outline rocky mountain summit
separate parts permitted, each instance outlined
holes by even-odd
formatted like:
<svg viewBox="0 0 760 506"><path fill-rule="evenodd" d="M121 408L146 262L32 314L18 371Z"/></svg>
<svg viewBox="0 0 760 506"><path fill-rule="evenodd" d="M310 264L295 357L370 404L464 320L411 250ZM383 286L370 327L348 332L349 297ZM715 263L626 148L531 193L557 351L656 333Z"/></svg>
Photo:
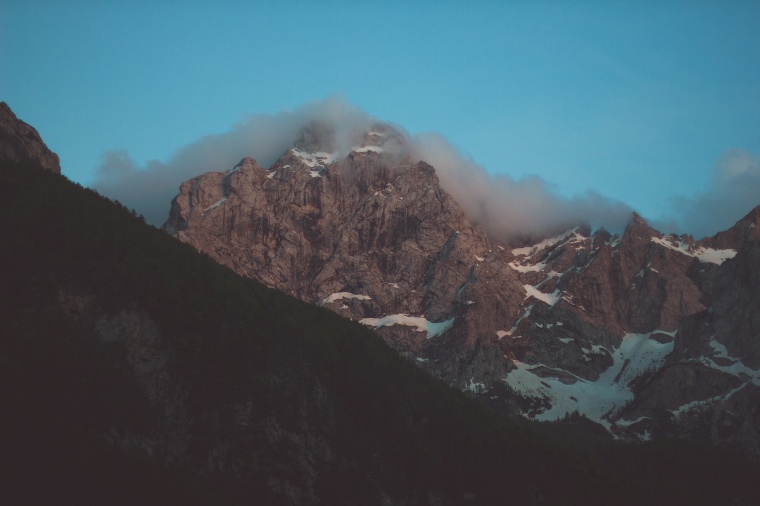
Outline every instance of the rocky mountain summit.
<svg viewBox="0 0 760 506"><path fill-rule="evenodd" d="M499 346L492 345L498 329L507 328L518 318L525 291L515 272L508 264L509 251L492 246L483 229L469 223L459 205L440 186L434 168L424 162L414 163L387 150L388 139L397 146L397 134L387 127L377 126L343 159L328 151L305 151L301 144L289 150L267 170L248 158L226 173L210 173L182 184L180 195L175 199L165 229L240 273L301 298L328 307L342 315L376 328L393 347L449 382L465 387L471 378L496 381L508 372Z"/></svg>
<svg viewBox="0 0 760 506"><path fill-rule="evenodd" d="M182 184L164 229L235 271L376 329L396 350L432 374L507 413L553 421L576 411L599 423L619 437L643 439L665 435L681 435L710 440L760 456L760 356L759 350L760 258L757 229L760 207L725 232L697 241L688 236L662 235L635 213L621 236L583 226L518 247L489 238L482 227L469 221L460 205L441 187L433 166L409 157L403 135L386 125L376 125L341 148L327 126L316 124L304 130L298 141L267 169L248 157L226 172L208 172Z"/></svg>
<svg viewBox="0 0 760 506"><path fill-rule="evenodd" d="M515 423L433 379L402 359L366 327L237 275L145 223L122 206L31 163L0 159L3 196L0 200L0 228L9 247L0 248L0 351L3 362L0 390L3 469L7 469L3 497L12 504L48 504L62 501L85 504L506 504L754 504L758 495L758 465L731 451L669 439L628 446L594 436L600 446L586 452L567 445L577 433L570 424L533 425L545 435ZM702 360L707 349L717 350L712 362L745 379L754 374L748 359L742 366L729 359L752 345L753 325L734 327L741 340L721 347L713 343L711 332L756 311L755 278L736 263L724 286L715 283L714 317L692 322L700 338L677 359L683 362ZM741 385L722 398L732 405L711 412L735 416L720 418L720 435L752 443L752 421L742 417L753 399ZM445 228L442 238L429 226L432 239L442 240L447 253L437 255L423 273L445 302L447 259L468 254ZM659 384L674 378L688 385L702 384L677 371L651 381L654 393L626 405L628 419L671 400ZM489 364L486 356L451 353L481 344L451 341L453 347L404 352L412 358L429 352L427 365L437 362ZM410 332L427 333L430 342L450 340L470 315L457 315ZM395 166L431 177L431 167L402 160L393 141L380 146ZM468 389L486 399L519 399L514 390L496 391L504 380ZM367 303L374 300L338 291L320 302L338 311L338 301ZM525 295L546 299L518 281L521 322L536 317L539 307L525 317ZM420 316L396 316L388 329L421 326ZM456 209L436 187L429 210ZM471 277L464 311L474 309L479 279ZM541 244L550 249L577 236L574 232ZM508 377L520 370L518 360L507 361ZM724 387L725 381L701 386L706 390ZM533 249L517 265L530 266ZM501 248L496 249L513 260L520 255ZM366 270L383 274L392 270L371 266ZM468 241L484 240L474 228ZM282 276L298 271L280 265ZM753 228L747 222L738 237Z"/></svg>
<svg viewBox="0 0 760 506"><path fill-rule="evenodd" d="M34 164L56 173L60 174L61 170L58 155L47 148L36 129L24 122L18 119L8 105L4 102L0 102L0 160Z"/></svg>

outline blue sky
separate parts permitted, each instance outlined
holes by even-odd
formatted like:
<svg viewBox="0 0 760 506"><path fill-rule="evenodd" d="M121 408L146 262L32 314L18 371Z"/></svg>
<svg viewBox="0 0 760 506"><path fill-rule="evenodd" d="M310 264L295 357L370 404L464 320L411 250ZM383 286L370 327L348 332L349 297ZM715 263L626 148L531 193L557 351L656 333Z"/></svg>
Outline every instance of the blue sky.
<svg viewBox="0 0 760 506"><path fill-rule="evenodd" d="M373 116L401 125L410 133L437 132L489 172L518 180L536 174L561 198L571 198L590 189L631 206L646 217L695 234L710 233L731 225L760 200L760 2L601 2L499 2L491 1L343 2L77 1L1 0L0 5L0 96L20 118L36 127L50 147L60 155L64 175L85 185L93 185L104 153L124 149L140 168L152 160L167 161L179 150L206 135L225 133L254 115L275 115L336 95ZM736 202L731 196L739 186L749 201ZM706 205L712 214L700 217Z"/></svg>

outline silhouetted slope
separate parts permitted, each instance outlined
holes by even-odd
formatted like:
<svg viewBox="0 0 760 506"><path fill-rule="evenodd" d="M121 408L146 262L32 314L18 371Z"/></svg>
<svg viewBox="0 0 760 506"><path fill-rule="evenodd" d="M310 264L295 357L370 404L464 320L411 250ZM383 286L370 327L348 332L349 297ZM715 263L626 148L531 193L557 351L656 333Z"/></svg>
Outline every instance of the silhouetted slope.
<svg viewBox="0 0 760 506"><path fill-rule="evenodd" d="M512 497L530 503L533 497L577 499L584 503L595 500L593 481L608 481L609 475L494 415L475 402L442 385L397 356L373 333L337 316L241 278L90 191L41 171L5 166L0 187L0 264L2 268L3 403L14 416L3 418L12 444L4 454L7 465L17 461L18 484L31 472L30 497L44 489L32 485L37 481L81 499L92 489L131 491L108 467L126 468L154 453L135 473L145 476L156 462L206 478L213 489L227 490L231 499L275 502L378 503L384 498L426 503L428 496L455 503L470 493L477 503ZM140 335L153 320L168 358L166 386L145 387L133 357L145 345ZM129 339L104 335L104 321L129 312L143 316L142 324L128 330ZM179 390L171 410L153 400ZM113 453L119 446L132 458Z"/></svg>
<svg viewBox="0 0 760 506"><path fill-rule="evenodd" d="M720 501L750 504L757 496L756 468L733 456L712 461L714 454L690 445L676 481L663 480L659 452L669 453L668 447L608 447L602 460L593 459L514 424L414 367L364 327L243 278L143 222L128 210L47 171L5 163L0 168L0 383L3 497L11 503L238 504L649 504L661 497L687 499L691 505ZM709 470L712 483L690 483L690 468ZM636 479L650 487L644 494Z"/></svg>

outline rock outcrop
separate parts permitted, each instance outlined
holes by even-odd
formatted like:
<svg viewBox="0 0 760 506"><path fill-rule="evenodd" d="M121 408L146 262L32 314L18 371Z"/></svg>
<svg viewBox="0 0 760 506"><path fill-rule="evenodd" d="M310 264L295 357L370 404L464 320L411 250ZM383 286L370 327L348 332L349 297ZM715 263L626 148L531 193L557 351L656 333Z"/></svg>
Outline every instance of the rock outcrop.
<svg viewBox="0 0 760 506"><path fill-rule="evenodd" d="M61 170L58 156L47 148L36 129L24 122L18 119L8 105L4 102L0 102L0 160L5 160L35 165L59 174Z"/></svg>
<svg viewBox="0 0 760 506"><path fill-rule="evenodd" d="M509 326L516 318L526 291L508 264L508 251L492 247L483 229L469 224L460 206L440 186L433 167L423 162L392 164L381 146L373 144L359 146L339 161L328 152L306 152L297 147L288 151L268 170L247 157L228 173L210 173L184 183L164 228L238 272L306 300L332 309L340 314L376 328L394 348L449 381L465 388L470 378L487 376L495 380L505 374L508 363L500 358L497 330ZM481 347L492 349L483 360ZM374 137L393 135L381 129ZM455 356L443 350L457 349Z"/></svg>
<svg viewBox="0 0 760 506"><path fill-rule="evenodd" d="M622 415L626 420L635 420L639 431L645 427L654 437L686 435L695 438L704 439L745 451L756 458L760 457L760 326L760 243L753 241L740 248L734 259L721 265L714 274L709 297L709 308L685 319L679 325L674 341L674 349L666 358L661 368L641 378L637 399L623 410ZM746 237L746 218L722 236ZM757 209L750 215L757 216Z"/></svg>
<svg viewBox="0 0 760 506"><path fill-rule="evenodd" d="M623 437L646 438L661 434L697 434L686 426L709 427L710 440L728 442L717 427L719 416L702 408L707 405L751 405L734 395L750 396L760 381L753 298L760 284L750 273L760 271L760 259L753 256L760 213L757 209L727 231L697 242L689 236L664 236L635 214L621 236L583 226L518 248L492 241L481 227L470 223L458 203L440 186L434 168L405 154L403 137L388 126L377 125L345 154L337 154L324 130L313 126L268 169L248 157L226 173L210 172L183 183L164 229L239 273L373 327L400 353L449 384L479 397L499 410L549 421L577 411ZM740 416L743 441L753 440L751 453L758 450L758 418L748 411ZM693 322L708 318L704 329ZM711 360L718 348L720 361ZM701 421L686 423L690 415Z"/></svg>

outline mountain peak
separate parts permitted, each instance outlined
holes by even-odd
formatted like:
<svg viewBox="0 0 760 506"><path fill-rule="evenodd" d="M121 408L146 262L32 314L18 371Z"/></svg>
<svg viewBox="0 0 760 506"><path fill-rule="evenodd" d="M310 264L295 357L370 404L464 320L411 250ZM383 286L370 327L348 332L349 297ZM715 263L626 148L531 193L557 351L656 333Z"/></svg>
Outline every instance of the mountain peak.
<svg viewBox="0 0 760 506"><path fill-rule="evenodd" d="M246 169L255 168L259 167L259 166L255 159L248 156L245 156L232 170Z"/></svg>
<svg viewBox="0 0 760 506"><path fill-rule="evenodd" d="M501 411L549 421L576 410L614 432L633 438L646 437L658 427L660 413L684 410L703 397L703 392L669 388L666 401L660 401L660 393L639 393L637 383L663 368L662 382L667 385L666 359L684 369L684 376L715 363L714 373L730 393L738 380L720 356L716 362L677 361L691 344L689 334L678 327L688 319L705 317L718 265L737 254L731 248L719 251L695 244L691 236L664 236L634 212L621 238L586 226L573 226L541 240L524 238L524 244L493 244L483 229L467 219L463 207L441 185L435 168L424 161L409 163L403 134L388 125L356 122L346 127L314 122L302 131L296 142L269 169L206 173L183 184L164 229L240 273L375 329L394 349L448 384L479 397ZM760 221L760 208L739 223L736 229L747 237ZM723 349L703 343L711 357ZM751 450L760 452L760 442L752 438ZM686 423L673 430L685 431Z"/></svg>
<svg viewBox="0 0 760 506"><path fill-rule="evenodd" d="M647 241L652 237L661 237L662 234L652 228L642 216L635 212L633 212L630 220L623 233L623 240L639 239L643 239Z"/></svg>
<svg viewBox="0 0 760 506"><path fill-rule="evenodd" d="M738 249L747 243L757 241L760 237L760 206L757 206L751 211L727 230L718 233L713 237L702 240L711 247L721 249Z"/></svg>
<svg viewBox="0 0 760 506"><path fill-rule="evenodd" d="M397 129L385 123L379 122L336 127L327 121L312 121L301 129L297 135L292 148L305 153L332 153L341 158L353 151L364 151L389 152L397 154L405 152L407 145L406 135Z"/></svg>
<svg viewBox="0 0 760 506"><path fill-rule="evenodd" d="M5 102L0 102L0 160L6 160L36 165L60 175L61 170L58 156L45 145L36 129L19 119Z"/></svg>
<svg viewBox="0 0 760 506"><path fill-rule="evenodd" d="M637 212L633 211L631 217L630 222L633 222L641 224L648 225L647 221L639 214Z"/></svg>
<svg viewBox="0 0 760 506"><path fill-rule="evenodd" d="M294 147L307 152L315 152L320 151L331 152L335 149L336 133L335 128L326 122L318 121L313 121L301 129L293 145Z"/></svg>
<svg viewBox="0 0 760 506"><path fill-rule="evenodd" d="M374 146L382 148L388 148L393 147L400 148L405 147L407 143L405 135L390 125L383 123L375 123L368 129L364 135L361 147L365 147Z"/></svg>

